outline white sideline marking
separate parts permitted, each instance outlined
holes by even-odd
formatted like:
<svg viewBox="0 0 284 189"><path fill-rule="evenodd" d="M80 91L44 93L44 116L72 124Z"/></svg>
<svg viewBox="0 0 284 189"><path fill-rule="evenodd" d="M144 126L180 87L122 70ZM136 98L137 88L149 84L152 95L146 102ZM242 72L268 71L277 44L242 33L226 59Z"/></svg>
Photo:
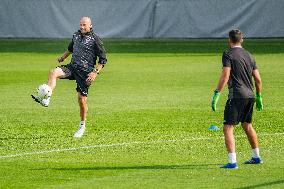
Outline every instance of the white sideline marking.
<svg viewBox="0 0 284 189"><path fill-rule="evenodd" d="M225 138L224 137L210 138L206 137L208 138L203 137L205 138L193 138L189 139L173 140L160 140L148 142L142 142L137 141L131 142L118 143L114 144L101 144L90 146L83 146L75 148L56 149L40 151L30 152L23 153L17 154L12 154L8 155L0 156L0 159L8 158L25 156L32 155L44 154L56 152L73 151L79 150L82 149L104 148L111 147L125 146L129 145L142 144L147 144L166 143L176 142L187 141L208 140L221 139ZM265 133L259 133L258 136L271 136L284 135L284 133L271 133L273 134ZM247 137L244 135L238 135L234 137L241 138Z"/></svg>

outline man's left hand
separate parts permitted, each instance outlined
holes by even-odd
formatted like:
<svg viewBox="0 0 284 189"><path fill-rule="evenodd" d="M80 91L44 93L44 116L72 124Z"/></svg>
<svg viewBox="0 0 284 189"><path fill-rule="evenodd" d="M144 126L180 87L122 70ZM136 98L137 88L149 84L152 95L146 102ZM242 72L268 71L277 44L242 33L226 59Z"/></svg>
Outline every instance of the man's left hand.
<svg viewBox="0 0 284 189"><path fill-rule="evenodd" d="M97 73L96 72L92 72L88 74L88 78L86 80L87 84L89 85L94 81L97 76Z"/></svg>
<svg viewBox="0 0 284 189"><path fill-rule="evenodd" d="M259 111L263 110L263 105L262 96L260 92L256 92L256 100L255 98L256 104L256 109Z"/></svg>

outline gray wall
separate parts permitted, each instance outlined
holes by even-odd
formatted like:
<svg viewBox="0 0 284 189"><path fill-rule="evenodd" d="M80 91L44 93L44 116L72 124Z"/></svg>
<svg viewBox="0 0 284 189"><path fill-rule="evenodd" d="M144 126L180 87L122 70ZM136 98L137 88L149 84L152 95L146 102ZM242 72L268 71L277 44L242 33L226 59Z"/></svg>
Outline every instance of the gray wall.
<svg viewBox="0 0 284 189"><path fill-rule="evenodd" d="M103 37L156 38L172 37L185 38L213 38L226 37L229 30L233 28L239 28L245 33L246 37L284 37L284 0L79 0L0 0L0 37L57 38L70 38L73 32L78 29L80 17L86 15L92 17L95 32Z"/></svg>

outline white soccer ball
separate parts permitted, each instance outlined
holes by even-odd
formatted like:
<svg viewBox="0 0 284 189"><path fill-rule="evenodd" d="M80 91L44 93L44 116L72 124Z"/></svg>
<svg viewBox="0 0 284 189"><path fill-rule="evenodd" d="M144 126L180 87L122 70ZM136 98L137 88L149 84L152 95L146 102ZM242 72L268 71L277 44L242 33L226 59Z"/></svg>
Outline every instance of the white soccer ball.
<svg viewBox="0 0 284 189"><path fill-rule="evenodd" d="M38 97L40 97L42 99L46 99L50 97L51 97L52 93L52 89L47 84L44 84L40 85L37 89Z"/></svg>

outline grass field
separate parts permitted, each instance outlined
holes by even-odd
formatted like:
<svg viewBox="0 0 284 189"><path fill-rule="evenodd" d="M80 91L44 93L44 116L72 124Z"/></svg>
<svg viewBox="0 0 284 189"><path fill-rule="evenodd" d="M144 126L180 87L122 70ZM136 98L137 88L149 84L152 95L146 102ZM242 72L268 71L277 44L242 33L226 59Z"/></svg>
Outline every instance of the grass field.
<svg viewBox="0 0 284 189"><path fill-rule="evenodd" d="M215 88L221 71L221 53L227 47L226 40L221 39L211 40L123 40L115 39L104 40L108 55L108 63L91 88L88 100L89 108L86 135L80 139L72 138L79 122L79 111L74 81L59 80L49 108L44 108L33 102L30 96L38 85L46 82L48 71L58 65L56 59L67 48L68 40L28 40L0 39L0 188L171 188L284 188L284 75L284 39L248 39L244 45L255 57L262 76L263 84L264 111L254 113L254 126L259 135L260 146L264 164L260 165L245 165L241 163L251 157L250 147L240 126L235 129L239 170L223 170L218 167L228 162L224 144L222 131L207 131L210 125L215 124L222 128L222 124L224 105L227 98L227 88L222 94L216 112L212 112L210 106L212 92Z"/></svg>

